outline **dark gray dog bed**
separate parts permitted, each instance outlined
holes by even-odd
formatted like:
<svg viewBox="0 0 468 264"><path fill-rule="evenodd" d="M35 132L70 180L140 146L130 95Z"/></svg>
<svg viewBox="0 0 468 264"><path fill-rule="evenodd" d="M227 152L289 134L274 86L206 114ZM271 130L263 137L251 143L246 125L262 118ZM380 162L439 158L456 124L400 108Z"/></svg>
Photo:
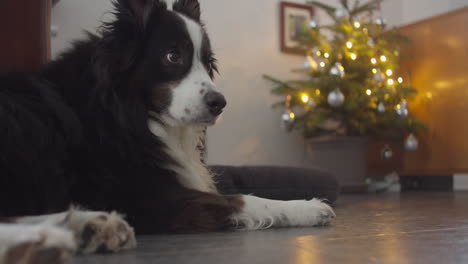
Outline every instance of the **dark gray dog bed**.
<svg viewBox="0 0 468 264"><path fill-rule="evenodd" d="M211 166L210 168L216 175L217 187L222 194L252 194L264 198L282 200L289 200L319 198L327 199L331 203L335 202L338 196L339 190L339 184L334 176L326 172L318 170L305 168L262 166L248 166L244 167L222 166Z"/></svg>

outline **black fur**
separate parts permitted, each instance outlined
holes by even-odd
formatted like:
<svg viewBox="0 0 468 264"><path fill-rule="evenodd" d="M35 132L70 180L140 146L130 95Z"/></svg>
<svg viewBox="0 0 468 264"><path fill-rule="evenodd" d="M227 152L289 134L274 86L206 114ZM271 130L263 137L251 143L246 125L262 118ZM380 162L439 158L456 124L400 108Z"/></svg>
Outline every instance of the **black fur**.
<svg viewBox="0 0 468 264"><path fill-rule="evenodd" d="M166 10L165 4L159 1L141 0L119 0L114 3L116 20L103 26L101 36L89 35L86 40L75 42L72 48L47 66L39 73L0 74L0 215L5 217L49 213L66 210L71 203L78 204L94 210L117 210L127 215L138 233L202 231L219 230L229 227L228 216L240 208L241 202L235 197L227 197L190 190L179 185L174 172L163 168L174 162L165 152L165 146L147 127L148 111L161 112L170 100L171 93L167 84L182 79L187 73L191 63L173 70L160 57L167 49L178 48L184 58L193 56L193 50L179 18ZM199 6L197 1L180 0L173 5L199 22ZM216 70L209 45L203 53L203 61L211 74Z"/></svg>

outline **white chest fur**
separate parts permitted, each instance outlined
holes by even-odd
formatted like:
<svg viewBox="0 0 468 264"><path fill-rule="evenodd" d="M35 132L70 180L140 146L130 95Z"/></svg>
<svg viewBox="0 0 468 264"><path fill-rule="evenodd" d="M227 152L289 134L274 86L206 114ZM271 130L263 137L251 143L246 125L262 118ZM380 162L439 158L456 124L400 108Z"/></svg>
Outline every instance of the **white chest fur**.
<svg viewBox="0 0 468 264"><path fill-rule="evenodd" d="M198 147L202 140L204 127L174 127L164 126L157 122L149 118L148 122L148 126L151 132L165 143L167 147L167 153L178 163L175 165L167 165L167 169L174 171L177 175L179 182L186 187L197 190L207 192L217 192L213 180L212 175L201 161L201 154Z"/></svg>

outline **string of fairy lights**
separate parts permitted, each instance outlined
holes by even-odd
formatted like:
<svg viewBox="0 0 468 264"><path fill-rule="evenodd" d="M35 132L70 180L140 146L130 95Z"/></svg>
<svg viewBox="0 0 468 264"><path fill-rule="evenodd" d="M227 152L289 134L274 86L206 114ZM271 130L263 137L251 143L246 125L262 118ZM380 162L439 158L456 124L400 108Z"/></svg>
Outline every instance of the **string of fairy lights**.
<svg viewBox="0 0 468 264"><path fill-rule="evenodd" d="M361 30L368 38L367 45L375 50L372 55L364 54L359 54L355 47L362 44L351 38L344 41L345 52L339 51L339 55L333 56L333 47L329 50L321 50L317 47L313 47L307 54L303 66L305 72L311 72L318 71L324 73L329 68L328 74L334 77L344 79L347 73L342 61L344 55L349 63L359 60L364 60L370 62L371 67L372 79L379 87L386 86L390 92L397 85L402 85L404 81L403 77L397 75L397 70L391 67L387 67L389 60L388 56L380 53L376 46L376 40L369 36L369 30L365 21L350 21L353 30ZM283 126L288 127L293 124L297 116L292 109L291 102L294 96L299 96L299 100L309 109L313 109L316 105L314 97L325 96L326 100L330 107L334 108L338 108L342 106L347 98L340 88L338 87L328 92L328 95L324 95L320 89L315 89L314 94L302 92L297 95L286 94L285 108L282 118ZM387 102L390 96L389 94L385 94L385 96L377 102L375 108L378 113L384 113L387 111L393 111L402 118L407 118L409 114L409 104L403 97L400 102L394 105ZM418 140L415 135L410 133L405 140L405 149L408 151L414 151L418 149ZM350 14L347 8L339 7L335 9L334 15L337 21L350 20ZM320 30L320 24L318 18L315 15L309 23L310 30ZM374 19L373 23L378 26L384 27L387 21L380 15ZM383 158L392 158L392 151L387 145L382 151ZM363 90L368 97L373 96L374 92L373 87ZM393 56L399 57L399 51L395 50ZM381 14L380 5L379 12Z"/></svg>

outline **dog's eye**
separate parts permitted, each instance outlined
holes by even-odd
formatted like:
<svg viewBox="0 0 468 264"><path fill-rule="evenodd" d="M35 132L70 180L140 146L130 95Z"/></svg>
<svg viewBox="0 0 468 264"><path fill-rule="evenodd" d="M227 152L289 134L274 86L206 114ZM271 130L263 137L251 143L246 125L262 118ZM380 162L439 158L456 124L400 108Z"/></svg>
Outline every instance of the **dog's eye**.
<svg viewBox="0 0 468 264"><path fill-rule="evenodd" d="M182 64L182 57L180 53L176 51L170 51L170 52L166 54L166 60L171 63L174 64Z"/></svg>

